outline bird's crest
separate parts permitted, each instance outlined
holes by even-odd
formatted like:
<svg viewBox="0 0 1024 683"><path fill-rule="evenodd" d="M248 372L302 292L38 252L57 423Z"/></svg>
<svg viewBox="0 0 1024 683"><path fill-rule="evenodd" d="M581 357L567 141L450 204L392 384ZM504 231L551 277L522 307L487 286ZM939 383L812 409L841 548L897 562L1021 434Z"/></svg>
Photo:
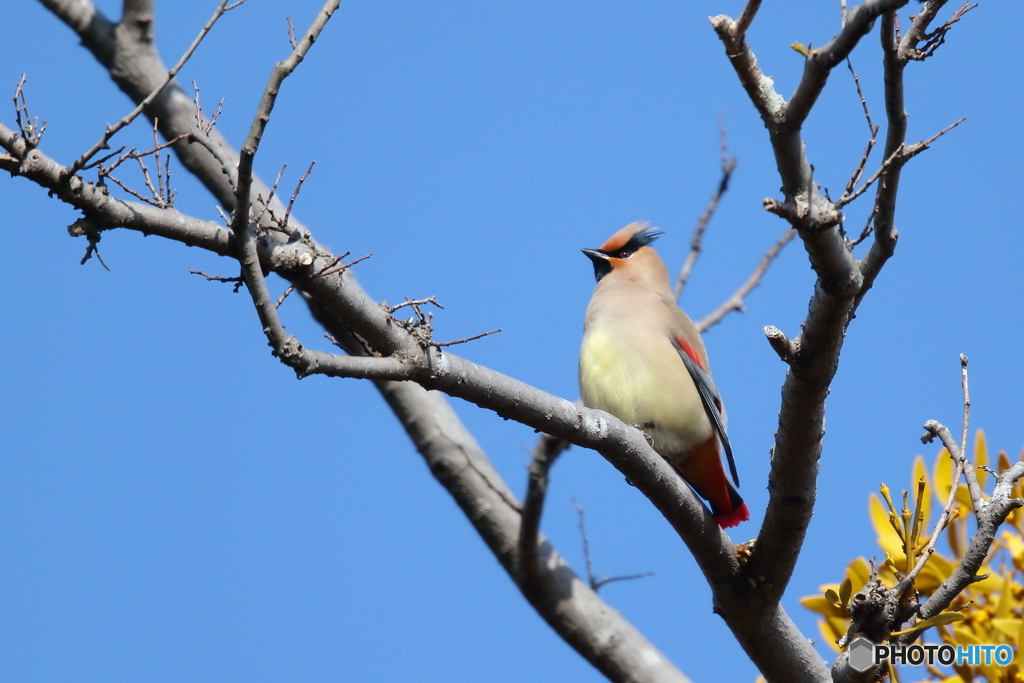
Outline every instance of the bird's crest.
<svg viewBox="0 0 1024 683"><path fill-rule="evenodd" d="M601 246L600 251L613 258L622 257L633 254L643 247L652 243L663 233L643 222L635 222L626 226L617 232Z"/></svg>

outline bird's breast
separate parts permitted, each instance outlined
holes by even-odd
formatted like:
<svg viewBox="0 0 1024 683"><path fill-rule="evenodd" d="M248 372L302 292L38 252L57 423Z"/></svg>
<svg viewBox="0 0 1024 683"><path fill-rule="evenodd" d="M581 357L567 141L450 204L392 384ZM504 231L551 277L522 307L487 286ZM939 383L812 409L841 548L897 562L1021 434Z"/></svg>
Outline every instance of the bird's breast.
<svg viewBox="0 0 1024 683"><path fill-rule="evenodd" d="M596 320L586 330L581 349L579 375L581 395L586 406L607 411L629 424L654 424L645 430L652 436L656 451L667 457L683 455L709 438L713 431L693 382L668 336L638 327L626 328Z"/></svg>

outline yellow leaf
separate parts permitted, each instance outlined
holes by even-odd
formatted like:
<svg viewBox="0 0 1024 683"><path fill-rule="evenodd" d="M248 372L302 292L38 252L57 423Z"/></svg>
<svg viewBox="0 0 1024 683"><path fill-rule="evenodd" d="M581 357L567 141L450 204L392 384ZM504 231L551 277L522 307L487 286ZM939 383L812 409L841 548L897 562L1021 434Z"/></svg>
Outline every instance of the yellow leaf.
<svg viewBox="0 0 1024 683"><path fill-rule="evenodd" d="M981 642L969 627L959 625L954 627L954 639L957 644L972 645L981 644Z"/></svg>
<svg viewBox="0 0 1024 683"><path fill-rule="evenodd" d="M851 593L858 593L866 584L870 577L870 568L866 559L862 557L858 557L851 561L846 570L846 579L851 580Z"/></svg>
<svg viewBox="0 0 1024 683"><path fill-rule="evenodd" d="M1023 663L1021 653L1024 652L1024 628L1021 628L1018 635L1017 644L1017 655L1016 659L1019 664Z"/></svg>
<svg viewBox="0 0 1024 683"><path fill-rule="evenodd" d="M841 651L836 642L846 631L847 626L840 620L833 618L829 618L817 621L823 640L837 653Z"/></svg>
<svg viewBox="0 0 1024 683"><path fill-rule="evenodd" d="M967 511L958 505L954 505L951 516L951 520L946 527L947 535L947 539L954 557L960 557L966 545L966 519Z"/></svg>
<svg viewBox="0 0 1024 683"><path fill-rule="evenodd" d="M789 46L794 50L806 57L809 55L809 51L803 44L798 42L794 42Z"/></svg>
<svg viewBox="0 0 1024 683"><path fill-rule="evenodd" d="M916 623L909 628L901 631L891 633L890 636L896 636L921 630L935 626L961 621L965 619L964 615L956 612L943 612L931 618Z"/></svg>
<svg viewBox="0 0 1024 683"><path fill-rule="evenodd" d="M800 603L806 608L810 610L818 613L826 617L847 618L849 613L843 608L837 607L824 596L819 595L817 596L807 596L800 599Z"/></svg>
<svg viewBox="0 0 1024 683"><path fill-rule="evenodd" d="M991 623L994 627L1014 641L1018 641L1021 633L1022 620L1017 618L994 618Z"/></svg>
<svg viewBox="0 0 1024 683"><path fill-rule="evenodd" d="M954 571L954 566L949 560L939 553L935 552L930 557L915 582L915 588L922 593L929 595L937 589Z"/></svg>
<svg viewBox="0 0 1024 683"><path fill-rule="evenodd" d="M998 454L997 459L997 471L1001 472L1005 470L1010 468L1011 465L1008 456L1006 452L1001 450Z"/></svg>
<svg viewBox="0 0 1024 683"><path fill-rule="evenodd" d="M852 594L852 583L849 578L845 578L841 585L840 583L839 598L841 605L845 607L849 605L849 601Z"/></svg>
<svg viewBox="0 0 1024 683"><path fill-rule="evenodd" d="M965 513L973 509L973 505L968 487L962 482L957 489L956 500L964 509Z"/></svg>
<svg viewBox="0 0 1024 683"><path fill-rule="evenodd" d="M995 616L996 619L1005 619L1010 617L1011 610L1014 605L1012 586L1012 575L1008 572L1005 576L1000 593L1000 597ZM1016 637L1015 633L1012 637Z"/></svg>
<svg viewBox="0 0 1024 683"><path fill-rule="evenodd" d="M987 443L983 430L978 429L976 435L974 454L974 461L977 471L977 479L983 491L987 478L987 472L980 467L989 465Z"/></svg>
<svg viewBox="0 0 1024 683"><path fill-rule="evenodd" d="M969 588L974 592L987 593L992 593L1002 589L1003 580L1001 576L992 572L991 568L987 564L983 564L979 570L977 575L989 574L988 578L976 583L971 584Z"/></svg>
<svg viewBox="0 0 1024 683"><path fill-rule="evenodd" d="M825 591L824 595L826 600L832 605L837 608L841 608L842 604L838 594L832 589L830 588Z"/></svg>
<svg viewBox="0 0 1024 683"><path fill-rule="evenodd" d="M869 497L869 510L871 519L877 533L879 546L897 562L905 562L903 550L902 542L889 521L889 514L878 497L872 492Z"/></svg>
<svg viewBox="0 0 1024 683"><path fill-rule="evenodd" d="M925 482L926 489L931 489L932 485L930 481L923 457L919 454L914 461L912 473L912 490L916 491L917 482L923 478ZM926 490L925 495L922 499L923 517L923 522L921 526L921 535L924 536L930 523L931 501Z"/></svg>
<svg viewBox="0 0 1024 683"><path fill-rule="evenodd" d="M1002 535L1001 541L1010 554L1014 567L1019 571L1024 571L1024 539L1019 534L1008 531L1004 531Z"/></svg>
<svg viewBox="0 0 1024 683"><path fill-rule="evenodd" d="M939 506L944 506L949 495L951 486L951 480L953 472L952 460L947 449L941 448L935 460L934 471L933 484L937 502Z"/></svg>

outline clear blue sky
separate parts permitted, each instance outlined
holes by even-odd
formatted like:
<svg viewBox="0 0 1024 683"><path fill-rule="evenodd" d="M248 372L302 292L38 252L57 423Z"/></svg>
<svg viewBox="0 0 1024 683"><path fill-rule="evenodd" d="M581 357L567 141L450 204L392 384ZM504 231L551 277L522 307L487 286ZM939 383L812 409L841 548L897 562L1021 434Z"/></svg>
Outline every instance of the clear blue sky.
<svg viewBox="0 0 1024 683"><path fill-rule="evenodd" d="M602 678L535 615L426 467L370 385L354 380L303 379L272 359L247 296L189 274L189 267L233 276L231 261L125 230L106 233L100 246L111 271L80 260L86 243L65 233L78 214L23 179L0 178L6 265L0 272L5 333L0 340L0 678L11 681L596 681ZM649 220L667 232L657 246L673 270L684 260L693 225L719 178L717 113L724 110L731 152L741 159L729 193L714 220L683 308L699 318L731 293L785 226L760 206L780 185L763 128L706 20L709 14L739 14L742 2L345 2L294 77L286 82L255 165L267 180L287 161L286 188L316 159L295 212L335 251L374 255L357 268L363 286L380 300L437 295L437 338L458 338L500 326L504 332L457 349L460 354L567 398L576 398L576 357L593 271L578 249L595 246L628 221ZM899 246L851 326L830 396L816 515L784 605L810 638L819 638L813 617L796 600L837 579L852 556L877 554L865 501L880 481L906 487L913 456L937 450L918 441L926 418L960 425L959 352L971 357L973 424L1014 457L1022 446L1022 221L1014 199L1022 185L1020 50L994 28L1024 21L1020 3L984 3L955 28L935 58L906 70L910 141L925 139L963 115L969 120L906 167L898 212ZM556 464L543 529L579 572L584 564L572 496L584 505L598 573L654 572L653 578L607 586L601 594L695 680L752 681L756 672L711 607L710 595L689 553L653 508L597 454L574 447ZM765 485L784 369L760 333L770 323L795 336L814 280L801 245L793 243L739 313L706 335L753 521L732 531L737 542L754 536L766 502ZM32 112L49 122L42 149L67 164L132 107L71 33L34 1L8 3L0 66L0 118L13 125L9 96L25 71ZM223 97L222 131L238 145L274 62L288 54L285 14L304 29L320 3L252 1L223 18L181 74L198 82L208 111ZM788 97L803 69L792 41L822 45L840 28L838 2L766 2L748 37L765 70ZM838 195L866 145L866 128L849 74L837 69L805 130L818 181ZM513 488L522 493L533 431L456 400L456 407ZM165 61L174 62L212 12L214 0L158 3L157 39ZM852 55L877 122L883 119L877 29ZM218 217L210 196L176 165L177 209L212 220ZM315 347L322 336L294 298L281 308L290 330ZM131 144L147 144L145 123L119 136ZM869 205L847 211L858 231ZM102 10L117 18L120 3L105 1Z"/></svg>

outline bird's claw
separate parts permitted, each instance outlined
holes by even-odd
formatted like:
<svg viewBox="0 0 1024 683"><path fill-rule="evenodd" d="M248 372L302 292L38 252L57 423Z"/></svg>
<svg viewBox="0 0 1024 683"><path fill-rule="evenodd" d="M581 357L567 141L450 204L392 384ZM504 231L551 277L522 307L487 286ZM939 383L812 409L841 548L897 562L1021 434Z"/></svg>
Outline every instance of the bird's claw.
<svg viewBox="0 0 1024 683"><path fill-rule="evenodd" d="M655 424L647 422L649 423L631 423L627 425L641 431L650 447L654 449L654 441L652 436L644 430L653 428Z"/></svg>

